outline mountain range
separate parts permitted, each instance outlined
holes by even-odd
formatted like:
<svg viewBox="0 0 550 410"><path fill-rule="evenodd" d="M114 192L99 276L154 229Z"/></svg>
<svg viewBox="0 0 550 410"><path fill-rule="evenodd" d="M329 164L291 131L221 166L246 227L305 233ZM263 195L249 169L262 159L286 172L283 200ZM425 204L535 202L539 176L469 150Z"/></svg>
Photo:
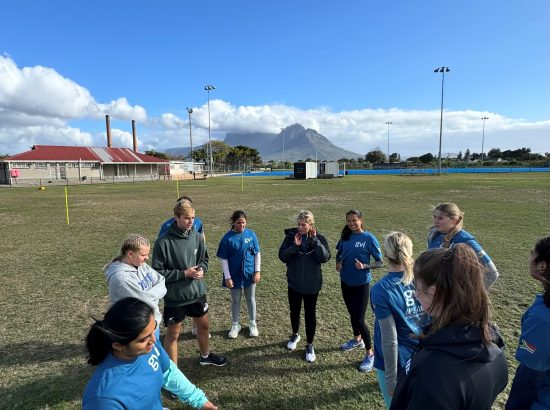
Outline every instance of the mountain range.
<svg viewBox="0 0 550 410"><path fill-rule="evenodd" d="M294 162L308 158L322 160L338 160L342 158L357 158L365 155L349 151L336 146L325 137L314 130L305 128L299 124L294 124L283 129L278 134L270 133L251 132L243 133L227 133L223 143L233 147L240 145L247 146L258 150L263 161L275 160L276 161L282 161L284 156L284 161ZM171 148L164 151L173 156L188 155L190 150L188 146L180 148Z"/></svg>

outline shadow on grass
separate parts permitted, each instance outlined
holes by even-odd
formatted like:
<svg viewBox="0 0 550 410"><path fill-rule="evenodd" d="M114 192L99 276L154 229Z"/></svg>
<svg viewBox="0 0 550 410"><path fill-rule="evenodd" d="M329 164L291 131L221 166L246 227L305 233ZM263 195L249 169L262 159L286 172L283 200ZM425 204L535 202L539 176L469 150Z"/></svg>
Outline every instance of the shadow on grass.
<svg viewBox="0 0 550 410"><path fill-rule="evenodd" d="M0 396L2 399L0 402L0 409L40 409L53 407L58 408L77 408L80 406L69 405L69 403L81 400L82 394L86 384L95 369L90 366L78 365L73 365L61 368L59 374L38 378L34 377L29 383L21 383L16 386L4 387L0 387Z"/></svg>
<svg viewBox="0 0 550 410"><path fill-rule="evenodd" d="M57 361L75 357L86 357L86 351L83 343L75 344L52 344L41 342L24 342L26 343L13 344L0 348L0 362L4 366L19 365L36 364Z"/></svg>
<svg viewBox="0 0 550 410"><path fill-rule="evenodd" d="M219 403L225 407L251 410L260 408L285 410L283 409L313 409L329 405L339 408L372 408L365 402L363 406L359 405L366 396L368 391L379 388L376 382L358 384L353 387L340 389L329 393L325 391L319 391L319 394L297 395L286 395L269 398L263 397L259 401L257 397L250 397L249 402L242 402L242 397L238 398L229 394L226 395L222 394L218 396ZM355 403L352 407L344 403Z"/></svg>

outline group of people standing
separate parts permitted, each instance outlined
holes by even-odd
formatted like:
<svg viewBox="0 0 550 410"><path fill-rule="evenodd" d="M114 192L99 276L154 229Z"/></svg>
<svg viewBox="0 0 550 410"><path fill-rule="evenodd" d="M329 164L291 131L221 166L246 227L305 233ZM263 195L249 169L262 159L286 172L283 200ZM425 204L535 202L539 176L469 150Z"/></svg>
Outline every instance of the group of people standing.
<svg viewBox="0 0 550 410"><path fill-rule="evenodd" d="M352 338L341 345L341 350L365 349L364 357L357 367L360 372L370 372L374 367L386 407L392 409L490 409L496 397L507 386L508 374L502 339L491 319L488 291L499 275L494 263L472 235L463 230L463 214L455 204L445 203L435 208L426 251L414 260L412 240L402 232L391 232L384 237L382 250L376 237L365 229L363 214L354 208L346 213L346 222L336 246L336 269L339 273L342 295L350 319ZM93 324L86 341L90 364L99 365L84 393L83 407L91 409L114 403L126 408L143 407L161 409L160 389L164 388L183 401L197 408L213 409L218 408L177 369L177 342L185 317L192 317L200 352L200 365L224 366L228 359L210 351L208 309L204 276L208 268L208 257L202 225L189 198L184 196L176 202L173 218L164 224L154 246L152 267L147 266L150 244L143 236L133 235L124 242L120 254L105 267L111 306L104 319ZM332 258L326 237L316 230L313 213L301 210L296 219L297 227L286 229L278 257L286 266L291 332L286 348L295 351L301 338L299 332L302 303L304 307L306 341L304 357L307 362L315 362L316 305L323 283L322 266ZM538 242L530 261L532 276L543 284L545 292L528 311L522 320L522 335L516 357L520 363L506 409L550 408L550 247L550 237ZM261 277L261 255L258 237L247 226L246 214L239 210L230 215L231 228L221 239L217 253L223 274L221 285L231 291L231 324L227 338L236 338L241 330L240 306L243 292L247 307L249 337L258 337L255 292ZM385 256L389 271L371 287L372 270L384 267ZM365 321L369 300L375 319L373 339ZM161 319L167 329L163 347L159 341L159 326ZM162 315L158 307L160 298L165 300Z"/></svg>

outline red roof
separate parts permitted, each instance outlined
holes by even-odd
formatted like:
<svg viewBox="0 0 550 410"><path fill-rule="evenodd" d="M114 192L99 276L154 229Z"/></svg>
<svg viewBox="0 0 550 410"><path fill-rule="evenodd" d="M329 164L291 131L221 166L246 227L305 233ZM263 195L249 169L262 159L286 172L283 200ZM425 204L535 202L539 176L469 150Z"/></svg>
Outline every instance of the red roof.
<svg viewBox="0 0 550 410"><path fill-rule="evenodd" d="M148 155L137 153L128 148L85 147L73 146L34 145L31 150L5 158L4 161L90 161L104 163L165 163L170 161Z"/></svg>

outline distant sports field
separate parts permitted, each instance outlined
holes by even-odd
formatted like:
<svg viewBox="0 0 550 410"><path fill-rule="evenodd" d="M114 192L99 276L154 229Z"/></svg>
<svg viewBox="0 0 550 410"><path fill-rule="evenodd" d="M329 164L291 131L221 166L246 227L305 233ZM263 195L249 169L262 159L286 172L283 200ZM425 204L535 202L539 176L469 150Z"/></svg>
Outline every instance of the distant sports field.
<svg viewBox="0 0 550 410"><path fill-rule="evenodd" d="M207 275L211 328L211 350L228 356L229 364L223 368L199 367L197 346L186 320L181 338L179 368L223 409L336 409L353 408L376 409L384 407L374 373L362 374L355 369L364 351L340 352L338 346L352 336L333 259L324 267L324 286L319 296L316 343L317 362L306 364L302 341L294 353L284 349L290 332L285 271L277 256L285 228L295 226L295 216L301 208L313 211L317 229L327 237L334 258L335 245L350 208L363 210L367 229L379 239L390 230L402 230L413 239L416 255L425 249L432 207L442 202L456 202L465 213L464 229L475 235L497 266L501 276L491 291L495 319L505 337L512 378L516 363L513 358L520 327L520 316L533 300L538 285L528 276L527 255L537 239L550 234L550 178L548 173L484 174L433 176L348 176L342 179L294 181L277 178L217 178L209 180L179 182L179 193L193 198L197 215L203 219L210 256L210 268ZM0 409L79 408L82 391L93 370L85 361L83 338L94 316L100 318L107 308L107 287L101 268L114 256L128 233L142 233L154 242L161 223L168 218L177 195L175 182L155 182L147 183L68 186L70 226L66 224L64 187L0 189L1 262L0 271ZM235 341L225 338L230 325L230 293L220 287L222 273L215 255L220 238L229 228L229 215L238 208L248 213L248 226L258 234L262 255L262 280L257 289L259 339L248 338L247 321L242 319L243 329ZM165 396L165 406L175 409L186 407ZM501 394L494 408L502 408L507 394ZM386 271L375 270L375 280ZM243 302L241 319L247 318ZM369 308L368 317L371 323L373 315ZM303 323L300 330L305 341Z"/></svg>

